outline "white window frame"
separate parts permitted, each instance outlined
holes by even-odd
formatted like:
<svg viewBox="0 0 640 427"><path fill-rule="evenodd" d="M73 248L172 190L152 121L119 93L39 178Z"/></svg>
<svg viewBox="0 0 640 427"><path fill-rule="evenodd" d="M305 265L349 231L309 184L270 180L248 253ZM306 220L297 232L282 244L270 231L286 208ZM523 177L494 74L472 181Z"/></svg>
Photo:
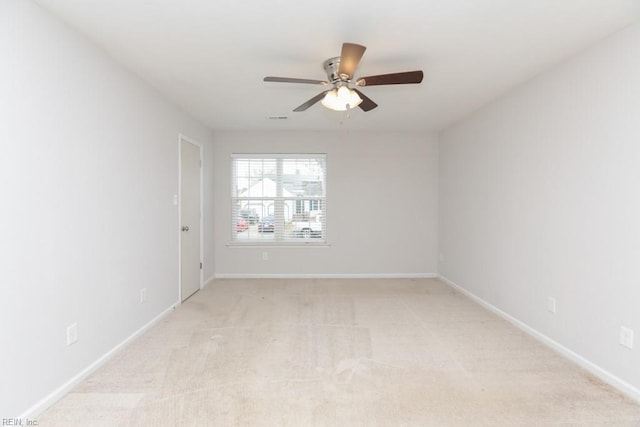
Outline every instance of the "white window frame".
<svg viewBox="0 0 640 427"><path fill-rule="evenodd" d="M327 236L326 219L327 211L327 154L291 153L272 153L260 154L254 153L250 154L234 153L231 157L231 234L230 245L236 246L327 246ZM238 179L236 167L238 160L263 160L276 162L276 196L244 196L236 194L238 187L237 183ZM284 174L283 167L284 160L317 160L323 165L321 178L323 194L320 196L316 195L308 196L285 196L283 178ZM257 203L263 203L267 201L273 201L276 226L272 239L252 238L240 238L236 230L236 222L239 215L239 207L244 204L250 206L252 202ZM310 206L312 202L321 207L321 237L298 238L285 235L285 222L287 221L285 213L285 203L291 203L291 214L295 213L296 207L301 200L303 206Z"/></svg>

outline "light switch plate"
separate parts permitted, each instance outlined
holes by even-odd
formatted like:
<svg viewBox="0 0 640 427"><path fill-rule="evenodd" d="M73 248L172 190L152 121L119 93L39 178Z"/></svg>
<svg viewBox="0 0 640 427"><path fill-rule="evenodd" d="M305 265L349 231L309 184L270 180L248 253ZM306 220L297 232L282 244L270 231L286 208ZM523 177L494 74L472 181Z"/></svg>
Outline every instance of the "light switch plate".
<svg viewBox="0 0 640 427"><path fill-rule="evenodd" d="M620 345L621 345L630 349L634 348L633 347L634 333L632 329L621 326L620 331Z"/></svg>
<svg viewBox="0 0 640 427"><path fill-rule="evenodd" d="M66 334L67 345L70 345L74 343L78 340L78 332L77 323L73 323L67 327Z"/></svg>

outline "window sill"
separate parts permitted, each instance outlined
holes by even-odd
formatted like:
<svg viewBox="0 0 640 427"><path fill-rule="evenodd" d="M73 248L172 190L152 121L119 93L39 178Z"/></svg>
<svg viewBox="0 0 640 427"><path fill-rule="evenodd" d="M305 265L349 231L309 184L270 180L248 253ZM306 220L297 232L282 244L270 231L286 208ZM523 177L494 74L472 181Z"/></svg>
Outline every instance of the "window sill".
<svg viewBox="0 0 640 427"><path fill-rule="evenodd" d="M278 243L270 242L250 242L244 243L232 242L228 242L225 246L232 248L300 248L326 248L332 246L327 242L276 242Z"/></svg>

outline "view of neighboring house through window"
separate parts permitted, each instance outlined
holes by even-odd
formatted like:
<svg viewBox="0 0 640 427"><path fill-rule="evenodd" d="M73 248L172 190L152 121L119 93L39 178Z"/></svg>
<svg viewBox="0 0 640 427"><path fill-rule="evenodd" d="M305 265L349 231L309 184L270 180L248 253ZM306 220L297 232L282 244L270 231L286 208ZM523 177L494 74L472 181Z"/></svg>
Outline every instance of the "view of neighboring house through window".
<svg viewBox="0 0 640 427"><path fill-rule="evenodd" d="M232 158L232 242L237 243L322 243L326 242L326 154L267 154L257 155L235 154Z"/></svg>

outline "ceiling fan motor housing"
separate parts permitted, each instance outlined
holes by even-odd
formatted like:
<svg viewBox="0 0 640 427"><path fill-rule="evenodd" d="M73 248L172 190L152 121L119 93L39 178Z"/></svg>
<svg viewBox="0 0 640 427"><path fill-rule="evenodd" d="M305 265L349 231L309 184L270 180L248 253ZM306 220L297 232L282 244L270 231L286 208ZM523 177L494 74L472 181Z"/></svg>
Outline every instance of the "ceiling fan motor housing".
<svg viewBox="0 0 640 427"><path fill-rule="evenodd" d="M328 79L330 83L334 84L340 82L348 82L348 76L344 75L341 77L339 73L340 57L335 57L326 60L323 65L323 67L327 75L327 79Z"/></svg>

